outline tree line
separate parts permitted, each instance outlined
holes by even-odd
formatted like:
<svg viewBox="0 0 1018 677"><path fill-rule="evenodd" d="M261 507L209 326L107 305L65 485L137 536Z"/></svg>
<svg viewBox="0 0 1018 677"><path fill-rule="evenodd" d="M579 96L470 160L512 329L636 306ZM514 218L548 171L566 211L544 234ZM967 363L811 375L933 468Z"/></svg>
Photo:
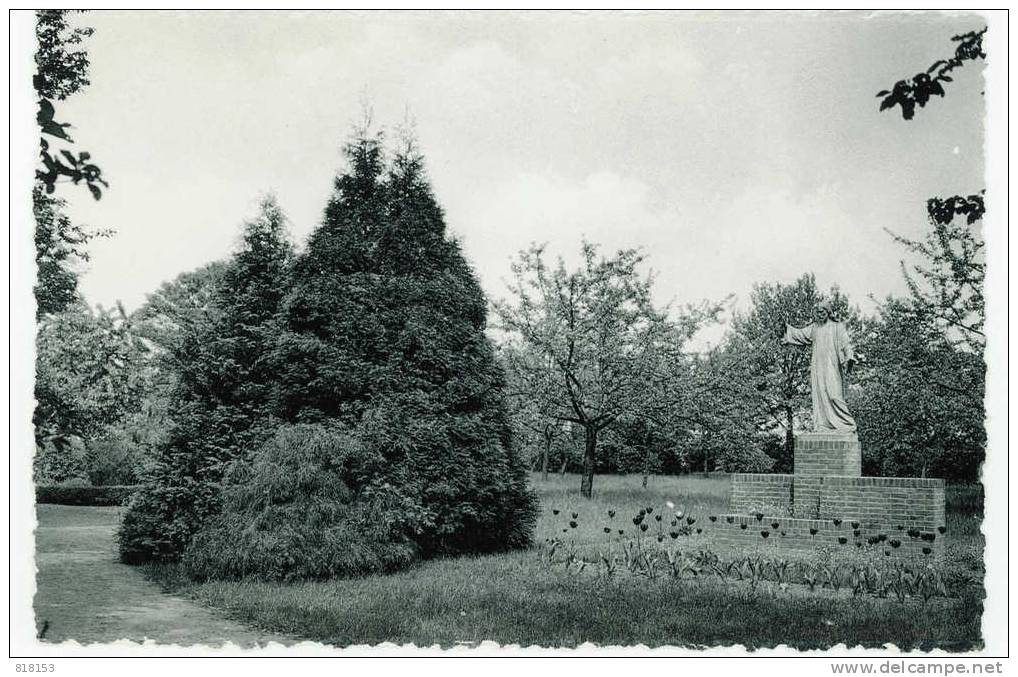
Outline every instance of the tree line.
<svg viewBox="0 0 1018 677"><path fill-rule="evenodd" d="M816 306L826 297L849 326L861 362L849 381L847 398L859 425L865 475L936 476L956 481L976 481L984 452L983 403L985 370L980 339L982 326L981 283L971 277L980 266L981 243L968 225L953 226L949 238L931 215L931 230L925 242L902 241L923 261L911 271L926 282L910 278L910 297L876 299L876 311L866 316L838 289L820 291L812 274L804 274L792 283L762 282L754 285L748 306L731 313L723 339L709 348L689 344L697 332L718 321L725 303L708 303L677 309L657 309L651 301L651 281L635 267L643 258L633 250L600 257L594 245L584 244L582 265L570 272L562 261L549 264L540 246L522 253L514 267L515 279L507 299L494 304L504 335L500 351L507 368L516 427L529 446L531 467L547 475L551 467L582 473L581 491L588 496L596 472L641 473L709 471L748 472L792 472L794 433L810 429L809 354L783 346L775 327L810 324Z"/></svg>

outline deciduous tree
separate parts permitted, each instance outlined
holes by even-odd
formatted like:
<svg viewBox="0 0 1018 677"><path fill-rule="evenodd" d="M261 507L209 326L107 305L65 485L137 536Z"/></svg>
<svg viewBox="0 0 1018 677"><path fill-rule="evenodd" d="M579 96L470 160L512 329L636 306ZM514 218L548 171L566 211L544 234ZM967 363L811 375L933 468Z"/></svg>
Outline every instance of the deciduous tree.
<svg viewBox="0 0 1018 677"><path fill-rule="evenodd" d="M717 307L688 308L673 322L651 300L651 278L640 273L643 256L635 250L623 250L610 257L599 256L596 245L584 242L580 267L570 272L562 259L550 267L546 262L544 248L536 245L522 252L513 266L514 279L509 288L509 299L494 304L511 350L507 353L518 386L551 418L582 427L585 439L581 494L590 498L598 455L598 435L627 416L661 420L667 403L657 397L675 385L668 364L683 360L682 347L707 318L717 315Z"/></svg>

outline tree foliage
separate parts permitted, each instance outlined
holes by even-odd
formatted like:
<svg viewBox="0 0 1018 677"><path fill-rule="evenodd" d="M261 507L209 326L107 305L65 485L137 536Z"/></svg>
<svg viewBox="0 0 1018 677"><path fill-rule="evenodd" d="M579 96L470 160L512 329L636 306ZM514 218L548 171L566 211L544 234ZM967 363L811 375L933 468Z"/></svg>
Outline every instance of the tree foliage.
<svg viewBox="0 0 1018 677"><path fill-rule="evenodd" d="M209 308L193 313L169 306L168 314L179 322L163 336L172 355L167 359L176 369L168 415L170 422L166 440L141 492L133 499L125 515L119 535L121 559L131 562L177 558L206 520L220 510L221 480L233 462L246 462L272 429L272 399L275 375L270 359L279 302L285 292L291 255L284 216L272 198L265 199L258 217L244 224L242 244L211 288Z"/></svg>
<svg viewBox="0 0 1018 677"><path fill-rule="evenodd" d="M307 580L374 571L389 571L412 562L418 554L416 545L409 535L414 529L419 507L391 487L379 485L372 491L357 493L352 489L370 469L369 456L358 437L340 427L317 424L282 425L260 448L250 464L235 465L226 484L223 511L199 532L184 558L189 571L197 578L240 578L251 575L273 580Z"/></svg>
<svg viewBox="0 0 1018 677"><path fill-rule="evenodd" d="M972 481L977 479L985 442L983 403L985 368L981 355L957 348L946 339L940 329L937 317L913 301L891 298L882 303L877 316L868 321L860 346L870 358L859 374L860 388L851 391L851 405L857 417L864 456L864 469L867 474L898 476L938 476L953 480Z"/></svg>
<svg viewBox="0 0 1018 677"><path fill-rule="evenodd" d="M33 82L37 95L37 120L40 130L40 166L35 173L46 194L53 193L58 182L62 179L77 185L83 182L95 199L101 199L103 188L109 187L100 168L92 162L90 152L75 152L69 146L74 143L69 133L70 123L56 121L55 102L65 99L89 84L88 69L90 64L87 52L80 46L86 38L92 35L94 29L86 27L72 27L68 20L69 10L37 10L36 34L38 45L35 57L37 70Z"/></svg>
<svg viewBox="0 0 1018 677"><path fill-rule="evenodd" d="M639 269L644 257L636 250L623 250L610 257L599 256L596 245L584 242L579 269L569 272L561 259L551 268L544 260L544 248L536 245L522 252L513 266L514 280L509 287L510 299L494 304L510 349L506 354L515 389L534 401L545 416L583 428L585 439L581 493L589 498L598 457L598 434L626 418L636 417L661 422L668 413L675 373L673 366L683 362L682 346L707 320L716 316L720 308L710 305L686 308L674 322L651 302L651 278L642 276Z"/></svg>
<svg viewBox="0 0 1018 677"><path fill-rule="evenodd" d="M187 556L196 574L235 575L248 552L258 562L246 572L269 578L346 574L385 569L421 556L522 547L529 543L537 509L512 438L504 397L504 377L486 333L486 300L457 243L446 235L444 218L429 185L420 153L407 138L390 157L379 136L362 129L345 148L349 168L338 176L322 222L293 266L287 290L279 304L277 333L270 354L274 411L314 454L284 460L269 441L242 482L246 486L272 484L285 466L300 474L324 472L321 482L309 483L253 505L250 491L228 482L226 509L200 532ZM275 519L280 510L302 518L290 520ZM278 549L298 548L280 561ZM242 537L236 529L254 523Z"/></svg>
<svg viewBox="0 0 1018 677"><path fill-rule="evenodd" d="M37 306L36 315L38 320L48 314L58 313L68 308L78 300L78 266L89 259L88 252L85 245L93 238L102 236L107 233L89 231L73 223L62 211L66 203L62 200L45 194L39 185L33 191L33 213L35 220L35 238L37 273L37 280L34 290Z"/></svg>
<svg viewBox="0 0 1018 677"><path fill-rule="evenodd" d="M750 356L733 352L727 341L707 352L694 356L688 365L689 373L686 382L685 411L689 421L689 434L684 461L685 468L691 470L738 472L763 472L774 469L775 462L767 453L773 438L773 424L770 420L770 414L762 416L759 390L748 385L752 382L746 368L752 363Z"/></svg>
<svg viewBox="0 0 1018 677"><path fill-rule="evenodd" d="M66 147L60 148L51 144L71 145L72 141L68 133L69 124L56 122L54 102L62 101L88 85L89 54L80 46L93 32L91 28L71 26L68 22L68 10L37 10L36 33L38 45L35 55L36 69L33 80L38 106L37 121L40 132L40 165L36 172L36 183L32 194L38 276L34 290L37 303L37 317L67 309L77 298L78 266L88 260L87 241L109 232L91 232L74 223L63 213L65 202L52 195L61 177L76 184L84 181L97 200L101 195L100 186L107 186L98 167L91 163L88 152L76 154Z"/></svg>
<svg viewBox="0 0 1018 677"><path fill-rule="evenodd" d="M48 314L39 320L37 338L35 397L37 402L33 417L36 444L35 475L38 481L58 482L76 478L96 480L93 470L97 466L88 457L127 418L140 411L151 373L148 367L148 349L135 333L122 309L93 311L80 301L60 312Z"/></svg>
<svg viewBox="0 0 1018 677"><path fill-rule="evenodd" d="M964 198L932 199L928 201L929 230L923 240L913 240L891 233L892 237L920 259L921 263L908 266L902 260L901 265L917 314L932 318L948 341L981 355L985 345L985 309L983 291L985 272L984 243L976 226L983 214L982 194Z"/></svg>
<svg viewBox="0 0 1018 677"><path fill-rule="evenodd" d="M985 209L982 193L927 199L927 214L931 228L922 240L911 240L891 232L893 238L921 260L919 264L901 265L911 299L886 301L868 337L876 362L866 371L868 384L861 391L860 433L871 441L870 471L903 474L931 472L947 478L968 481L976 480L984 453L985 315L983 288L985 273L984 245L979 228ZM880 92L882 111L900 105L905 120L913 118L916 106L923 107L933 95L944 96L942 83L953 81L948 74L968 61L987 58L981 44L987 28L952 37L958 44L953 58L935 62L926 72L896 84L893 91Z"/></svg>
<svg viewBox="0 0 1018 677"><path fill-rule="evenodd" d="M909 120L913 119L916 107L923 108L933 96L945 97L943 84L952 82L951 73L968 61L979 59L985 59L986 55L982 47L982 39L988 28L953 36L951 40L958 43L953 56L947 59L936 60L927 70L919 73L909 79L900 80L889 90L882 90L875 95L881 99L880 111L892 109L896 106L900 107L903 119Z"/></svg>
<svg viewBox="0 0 1018 677"><path fill-rule="evenodd" d="M145 301L132 315L132 320L139 335L151 343L156 354L170 362L170 369L180 368L172 366L172 360L178 356L179 348L187 336L196 332L201 325L209 321L214 309L217 295L228 263L224 261L215 261L191 271L182 273L172 280L164 283L155 291L148 295Z"/></svg>

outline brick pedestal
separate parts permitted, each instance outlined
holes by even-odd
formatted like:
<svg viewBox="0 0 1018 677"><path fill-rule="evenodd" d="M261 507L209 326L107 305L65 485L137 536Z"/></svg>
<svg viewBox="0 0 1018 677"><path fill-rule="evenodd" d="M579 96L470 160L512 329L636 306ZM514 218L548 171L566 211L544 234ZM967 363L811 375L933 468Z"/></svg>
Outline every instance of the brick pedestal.
<svg viewBox="0 0 1018 677"><path fill-rule="evenodd" d="M861 476L861 447L856 433L814 433L802 433L795 438L794 459L794 475L819 476Z"/></svg>
<svg viewBox="0 0 1018 677"><path fill-rule="evenodd" d="M809 549L822 544L868 544L869 538L882 538L881 547L893 540L900 545L886 548L894 554L917 554L927 547L935 555L942 554L945 519L945 485L941 479L861 477L861 448L856 434L806 433L796 437L793 475L737 474L732 476L731 513L718 519L715 537L722 542L743 542L759 544L762 530L768 530L770 548ZM766 526L776 522L782 525L777 529Z"/></svg>

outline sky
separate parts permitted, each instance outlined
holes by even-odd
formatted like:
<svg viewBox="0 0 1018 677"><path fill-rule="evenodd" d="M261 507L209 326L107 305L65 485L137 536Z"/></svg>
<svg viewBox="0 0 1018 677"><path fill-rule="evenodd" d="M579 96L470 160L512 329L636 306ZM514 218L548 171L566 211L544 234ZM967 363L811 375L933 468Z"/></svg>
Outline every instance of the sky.
<svg viewBox="0 0 1018 677"><path fill-rule="evenodd" d="M982 64L970 62L956 72L945 98L934 100L910 122L895 112L878 113L877 92L953 53L952 35L983 27L984 20L965 14L754 13L132 12L96 11L83 17L96 31L88 41L91 85L60 105L58 118L72 122L78 149L88 149L112 185L99 203L83 191L61 187L75 219L96 228L112 228L115 236L93 241L80 289L90 303L134 309L161 283L235 250L242 222L253 215L264 192L276 194L299 246L319 222L342 158L340 150L367 104L380 128L413 125L450 232L459 238L489 297L503 297L512 254L536 241L575 263L582 237L612 250L637 246L645 251L658 302L681 304L730 296L744 308L754 282L789 282L811 271L824 289L836 284L865 310L873 306L866 298L907 293L898 263L906 253L884 229L915 238L927 229L924 204L929 196L974 193L984 188Z"/></svg>

